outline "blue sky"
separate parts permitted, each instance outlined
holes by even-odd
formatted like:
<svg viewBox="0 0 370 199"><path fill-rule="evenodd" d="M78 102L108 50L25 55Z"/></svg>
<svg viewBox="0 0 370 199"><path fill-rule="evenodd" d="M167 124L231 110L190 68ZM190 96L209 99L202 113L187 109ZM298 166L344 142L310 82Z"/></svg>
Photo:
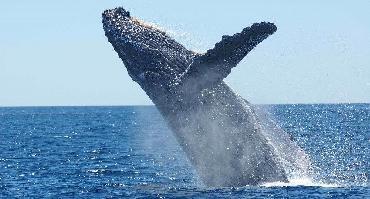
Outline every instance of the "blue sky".
<svg viewBox="0 0 370 199"><path fill-rule="evenodd" d="M176 39L189 48L201 52L213 47L214 43L218 42L223 34L233 34L255 22L266 21L274 22L278 27L278 32L263 42L240 63L227 78L226 82L237 92L245 98L254 103L325 103L370 102L370 1L363 0L353 1L323 1L313 0L302 3L284 0L278 1L195 1L137 0L115 1L102 0L76 1L69 0L59 1L48 1L44 0L26 1L15 0L0 2L0 106L77 105L125 105L152 104L145 93L130 79L125 68L104 35L101 23L101 12L105 9L121 6L131 11L132 15L163 27Z"/></svg>

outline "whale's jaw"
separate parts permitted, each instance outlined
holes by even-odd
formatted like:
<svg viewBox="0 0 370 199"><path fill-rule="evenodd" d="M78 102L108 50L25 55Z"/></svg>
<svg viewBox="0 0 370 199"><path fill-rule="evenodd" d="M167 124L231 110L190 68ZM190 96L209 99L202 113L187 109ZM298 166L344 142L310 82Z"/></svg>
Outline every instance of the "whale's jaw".
<svg viewBox="0 0 370 199"><path fill-rule="evenodd" d="M196 53L188 50L167 35L162 31L155 27L145 23L131 16L130 13L122 8L118 8L104 11L102 15L102 21L105 34L114 49L122 60L131 78L139 84L152 100L159 103L164 100L155 100L159 96L169 95L170 88L174 79L184 73L186 69L190 64Z"/></svg>

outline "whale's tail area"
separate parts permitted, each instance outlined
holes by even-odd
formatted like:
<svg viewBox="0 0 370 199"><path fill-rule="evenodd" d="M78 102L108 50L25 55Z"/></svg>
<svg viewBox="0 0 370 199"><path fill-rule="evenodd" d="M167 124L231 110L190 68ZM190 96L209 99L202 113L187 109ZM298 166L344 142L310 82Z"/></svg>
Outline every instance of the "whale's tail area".
<svg viewBox="0 0 370 199"><path fill-rule="evenodd" d="M197 87L195 88L191 88L192 91L199 90L219 83L230 74L232 68L236 66L251 50L270 35L274 33L278 28L272 23L262 22L260 23L256 23L249 27L244 28L242 31L231 36L223 36L221 41L215 44L214 49L209 49L206 53L197 55L194 59L192 64L190 65L181 78L182 84L188 86L192 85ZM193 80L203 80L201 81L197 81L197 84L192 84Z"/></svg>

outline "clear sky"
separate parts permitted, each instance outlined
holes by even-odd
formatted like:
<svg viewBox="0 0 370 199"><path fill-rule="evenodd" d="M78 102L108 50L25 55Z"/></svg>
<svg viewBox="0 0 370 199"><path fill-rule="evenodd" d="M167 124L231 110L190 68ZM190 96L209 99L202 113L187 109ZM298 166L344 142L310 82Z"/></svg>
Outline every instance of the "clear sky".
<svg viewBox="0 0 370 199"><path fill-rule="evenodd" d="M201 52L213 47L214 43L218 42L223 34L233 34L255 22L266 21L274 22L278 28L277 32L254 49L232 72L225 81L238 93L253 103L313 103L370 102L370 0L345 1L313 0L301 2L284 0L274 1L254 1L236 0L232 1L194 0L180 1L158 0L127 0L123 1L95 0L65 0L61 1L39 0L32 1L20 0L0 1L0 106L74 105L126 105L151 104L150 100L137 84L130 79L124 66L105 37L101 22L101 12L105 9L121 6L130 10L132 15L163 27L176 39L189 48Z"/></svg>

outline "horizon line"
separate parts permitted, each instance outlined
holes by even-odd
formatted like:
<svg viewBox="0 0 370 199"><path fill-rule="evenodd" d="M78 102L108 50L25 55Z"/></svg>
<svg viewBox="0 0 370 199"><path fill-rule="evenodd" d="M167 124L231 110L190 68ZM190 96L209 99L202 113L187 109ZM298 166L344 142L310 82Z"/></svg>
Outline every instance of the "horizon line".
<svg viewBox="0 0 370 199"><path fill-rule="evenodd" d="M150 106L156 106L153 104L129 104L125 105L121 104L123 105L10 105L4 106L0 105L0 108L24 108L43 107L91 107L132 107L143 106L141 107ZM321 103L251 103L254 105L350 105L369 104L370 106L370 102L323 102Z"/></svg>

